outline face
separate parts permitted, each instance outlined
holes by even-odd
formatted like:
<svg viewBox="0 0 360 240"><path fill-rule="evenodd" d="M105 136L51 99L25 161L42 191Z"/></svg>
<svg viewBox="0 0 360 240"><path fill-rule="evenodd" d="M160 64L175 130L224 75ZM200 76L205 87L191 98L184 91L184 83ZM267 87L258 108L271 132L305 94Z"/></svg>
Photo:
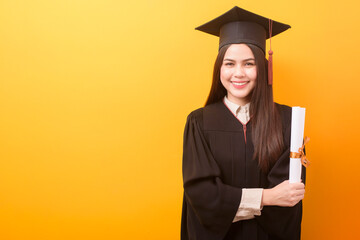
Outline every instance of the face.
<svg viewBox="0 0 360 240"><path fill-rule="evenodd" d="M232 44L227 50L225 54L223 62L221 66L220 73L220 79L223 85L227 91L227 98L231 101L239 105L244 105L250 102L252 90L254 89L256 83L257 73L257 69L254 56L251 50L247 45L243 44Z"/></svg>

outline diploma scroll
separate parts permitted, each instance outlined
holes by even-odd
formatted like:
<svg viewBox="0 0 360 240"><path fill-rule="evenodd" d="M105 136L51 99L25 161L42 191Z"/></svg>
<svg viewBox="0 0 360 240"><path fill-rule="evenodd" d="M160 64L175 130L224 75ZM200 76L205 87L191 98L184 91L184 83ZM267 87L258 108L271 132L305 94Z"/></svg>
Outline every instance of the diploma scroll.
<svg viewBox="0 0 360 240"><path fill-rule="evenodd" d="M299 148L301 148L303 144L304 129L305 121L305 108L297 107L292 107L291 133L290 152L295 153L299 153ZM301 158L290 158L289 178L289 182L292 183L296 183L301 182L301 173L302 167Z"/></svg>

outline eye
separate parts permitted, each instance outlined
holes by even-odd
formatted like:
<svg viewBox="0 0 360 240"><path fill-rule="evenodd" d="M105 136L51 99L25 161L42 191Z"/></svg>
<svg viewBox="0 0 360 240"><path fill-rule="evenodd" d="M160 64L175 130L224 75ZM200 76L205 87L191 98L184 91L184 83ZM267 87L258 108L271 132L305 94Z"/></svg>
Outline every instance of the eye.
<svg viewBox="0 0 360 240"><path fill-rule="evenodd" d="M235 64L231 62L225 62L224 65L227 66L233 66Z"/></svg>
<svg viewBox="0 0 360 240"><path fill-rule="evenodd" d="M246 61L245 66L255 66L255 63L253 62L247 62Z"/></svg>

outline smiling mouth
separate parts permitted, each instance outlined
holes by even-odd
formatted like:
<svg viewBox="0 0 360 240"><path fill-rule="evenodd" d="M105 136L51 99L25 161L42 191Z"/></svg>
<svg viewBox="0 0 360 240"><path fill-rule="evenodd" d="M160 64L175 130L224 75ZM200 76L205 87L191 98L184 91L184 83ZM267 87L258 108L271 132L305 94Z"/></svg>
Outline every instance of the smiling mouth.
<svg viewBox="0 0 360 240"><path fill-rule="evenodd" d="M237 86L242 86L248 83L249 82L230 82L233 84Z"/></svg>

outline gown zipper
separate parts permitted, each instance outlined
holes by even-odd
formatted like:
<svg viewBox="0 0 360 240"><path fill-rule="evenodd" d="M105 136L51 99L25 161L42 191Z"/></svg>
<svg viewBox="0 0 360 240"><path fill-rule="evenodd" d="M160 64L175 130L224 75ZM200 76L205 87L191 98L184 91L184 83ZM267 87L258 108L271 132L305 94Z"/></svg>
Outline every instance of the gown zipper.
<svg viewBox="0 0 360 240"><path fill-rule="evenodd" d="M247 143L246 134L247 127L246 126L247 122L248 124L249 120L246 122L246 124L245 124L240 121L237 117L227 105L224 99L223 102L224 104L235 117L242 125L243 127L244 136L245 144Z"/></svg>
<svg viewBox="0 0 360 240"><path fill-rule="evenodd" d="M247 143L246 135L246 131L247 129L245 124L241 124L243 125L243 130L244 134L245 144Z"/></svg>

